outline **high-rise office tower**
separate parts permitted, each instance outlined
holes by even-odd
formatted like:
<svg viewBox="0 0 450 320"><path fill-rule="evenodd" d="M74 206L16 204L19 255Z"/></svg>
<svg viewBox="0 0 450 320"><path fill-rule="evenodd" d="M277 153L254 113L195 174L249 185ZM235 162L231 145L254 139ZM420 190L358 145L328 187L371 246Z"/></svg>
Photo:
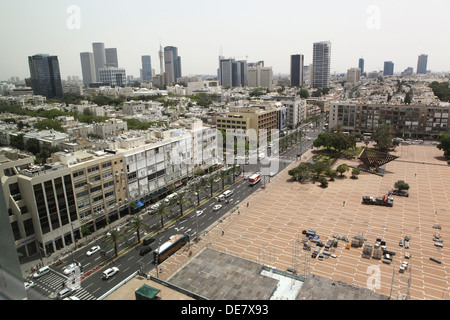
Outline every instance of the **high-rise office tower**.
<svg viewBox="0 0 450 320"><path fill-rule="evenodd" d="M291 55L290 74L291 86L303 86L304 81L303 76L304 60L304 56L301 54L297 54L295 55Z"/></svg>
<svg viewBox="0 0 450 320"><path fill-rule="evenodd" d="M312 83L312 88L328 88L330 81L330 73L331 51L331 42L326 41L314 43L313 48L313 60Z"/></svg>
<svg viewBox="0 0 450 320"><path fill-rule="evenodd" d="M352 68L347 70L347 82L352 84L354 85L359 81L361 76L361 72L360 68Z"/></svg>
<svg viewBox="0 0 450 320"><path fill-rule="evenodd" d="M106 55L104 43L94 43L92 44L93 48L94 62L97 81L99 78L99 69L104 68L106 64Z"/></svg>
<svg viewBox="0 0 450 320"><path fill-rule="evenodd" d="M108 84L110 86L122 86L126 84L126 73L125 69L121 68L111 67L107 66L107 67L99 69L99 81L102 83Z"/></svg>
<svg viewBox="0 0 450 320"><path fill-rule="evenodd" d="M423 54L418 57L417 72L417 74L426 74L427 72L427 63L428 55Z"/></svg>
<svg viewBox="0 0 450 320"><path fill-rule="evenodd" d="M358 66L361 71L361 74L365 73L364 72L364 60L365 59L361 58L360 57Z"/></svg>
<svg viewBox="0 0 450 320"><path fill-rule="evenodd" d="M147 55L141 57L142 63L142 79L140 79L144 81L148 81L152 80L152 75L151 60L151 56Z"/></svg>
<svg viewBox="0 0 450 320"><path fill-rule="evenodd" d="M105 65L118 68L118 61L117 48L106 48L105 51Z"/></svg>
<svg viewBox="0 0 450 320"><path fill-rule="evenodd" d="M166 46L165 48L164 46L164 59L165 71L167 74L167 79L168 83L175 83L180 76L181 78L181 59L178 55L178 51L177 47L170 46Z"/></svg>
<svg viewBox="0 0 450 320"><path fill-rule="evenodd" d="M95 66L93 53L89 52L81 52L80 55L81 64L83 80L84 85L88 86L90 83L94 83L97 81L96 78Z"/></svg>
<svg viewBox="0 0 450 320"><path fill-rule="evenodd" d="M55 98L63 99L63 95L61 77L58 60L57 56L51 56L47 54L40 54L28 57L29 68L31 77L31 84L34 94L44 96L48 99Z"/></svg>
<svg viewBox="0 0 450 320"><path fill-rule="evenodd" d="M391 61L385 61L384 64L384 68L383 75L386 76L390 76L394 74L394 63Z"/></svg>
<svg viewBox="0 0 450 320"><path fill-rule="evenodd" d="M219 82L221 86L228 86L232 87L232 67L234 60L233 58L227 58L227 59L221 56L219 58Z"/></svg>

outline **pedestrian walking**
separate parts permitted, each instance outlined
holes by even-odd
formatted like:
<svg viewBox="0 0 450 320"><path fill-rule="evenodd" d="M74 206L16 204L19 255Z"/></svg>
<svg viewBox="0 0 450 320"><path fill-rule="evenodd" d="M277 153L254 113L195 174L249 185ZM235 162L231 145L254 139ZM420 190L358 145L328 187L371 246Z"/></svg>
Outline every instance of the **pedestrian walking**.
<svg viewBox="0 0 450 320"><path fill-rule="evenodd" d="M224 230L222 230L222 235L224 235Z"/></svg>
<svg viewBox="0 0 450 320"><path fill-rule="evenodd" d="M249 207L249 202L247 202L247 207Z"/></svg>
<svg viewBox="0 0 450 320"><path fill-rule="evenodd" d="M343 206L345 206L345 201L343 201Z"/></svg>

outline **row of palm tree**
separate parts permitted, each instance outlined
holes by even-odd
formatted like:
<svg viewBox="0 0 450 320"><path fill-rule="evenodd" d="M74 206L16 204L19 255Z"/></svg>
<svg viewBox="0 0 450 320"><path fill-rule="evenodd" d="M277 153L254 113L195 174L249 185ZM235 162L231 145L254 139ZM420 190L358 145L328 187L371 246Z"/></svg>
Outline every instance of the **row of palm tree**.
<svg viewBox="0 0 450 320"><path fill-rule="evenodd" d="M213 197L213 186L218 184L218 178L222 179L222 191L225 187L225 180L232 175L234 184L235 178L235 173L237 173L239 168L235 165L229 170L220 170L218 174L211 175L205 180L201 180L193 183L188 191L183 191L177 192L175 197L171 201L178 204L180 209L180 216L183 216L183 206L192 204L191 196L197 196L197 202L196 206L200 206L200 194L205 191L207 186L210 190L210 196ZM151 232L150 227L143 218L137 215L133 215L128 221L126 231L132 231L136 232L137 238L137 243L140 243L141 239L141 231ZM105 246L114 246L115 256L119 255L117 249L118 242L125 239L124 235L117 229L110 229L104 240ZM160 218L161 228L164 228L164 219L172 214L172 212L169 206L165 201L161 201L156 209L148 214L150 214Z"/></svg>

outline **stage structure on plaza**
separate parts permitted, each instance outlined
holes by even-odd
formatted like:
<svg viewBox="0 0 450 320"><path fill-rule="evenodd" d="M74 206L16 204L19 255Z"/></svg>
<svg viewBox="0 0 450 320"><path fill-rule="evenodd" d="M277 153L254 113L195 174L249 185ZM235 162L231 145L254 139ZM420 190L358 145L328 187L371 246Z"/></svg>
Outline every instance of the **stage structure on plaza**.
<svg viewBox="0 0 450 320"><path fill-rule="evenodd" d="M365 148L360 155L358 159L362 161L362 164L359 165L358 168L364 171L380 175L384 175L384 168L386 164L398 158L398 157L385 152L383 152L372 149Z"/></svg>

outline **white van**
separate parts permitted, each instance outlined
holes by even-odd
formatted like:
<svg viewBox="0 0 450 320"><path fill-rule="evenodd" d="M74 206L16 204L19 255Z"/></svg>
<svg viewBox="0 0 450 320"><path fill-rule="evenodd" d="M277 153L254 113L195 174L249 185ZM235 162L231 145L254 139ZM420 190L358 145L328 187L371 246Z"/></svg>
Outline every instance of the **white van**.
<svg viewBox="0 0 450 320"><path fill-rule="evenodd" d="M233 193L233 190L226 190L223 194L226 198L230 197Z"/></svg>
<svg viewBox="0 0 450 320"><path fill-rule="evenodd" d="M169 204L173 198L177 196L177 194L175 193L168 195L165 199L166 204Z"/></svg>
<svg viewBox="0 0 450 320"><path fill-rule="evenodd" d="M50 268L47 266L45 266L41 268L33 274L33 278L37 279L38 278L39 278L44 275L50 272Z"/></svg>

